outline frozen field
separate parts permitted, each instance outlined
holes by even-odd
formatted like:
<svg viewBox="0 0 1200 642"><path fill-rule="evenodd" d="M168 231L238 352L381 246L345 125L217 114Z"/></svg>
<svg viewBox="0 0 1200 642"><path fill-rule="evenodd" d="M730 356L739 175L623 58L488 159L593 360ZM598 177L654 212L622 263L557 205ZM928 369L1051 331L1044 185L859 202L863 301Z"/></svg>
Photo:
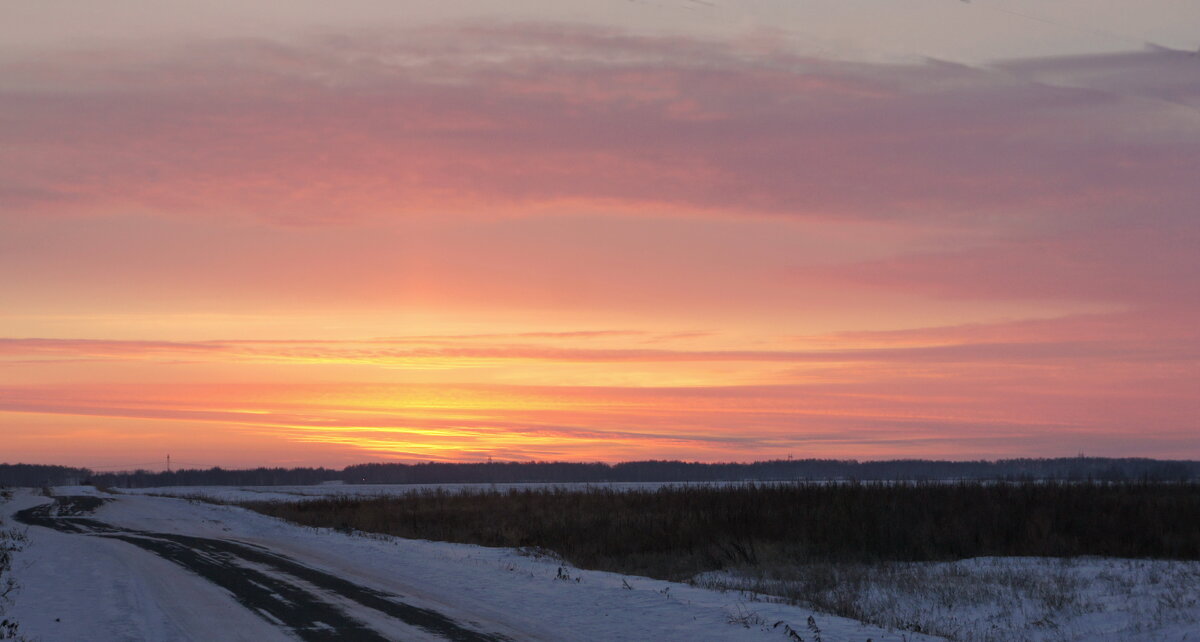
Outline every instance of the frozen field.
<svg viewBox="0 0 1200 642"><path fill-rule="evenodd" d="M0 528L25 530L28 540L13 556L12 574L19 586L5 608L26 637L43 640L268 640L283 639L640 640L792 640L917 642L936 639L972 641L1200 641L1200 563L1102 558L978 558L949 563L831 565L786 569L750 576L708 572L689 584L577 569L552 558L509 549L345 533L297 526L237 507L188 500L196 495L221 499L299 499L344 494L389 495L432 487L469 492L491 485L147 488L114 496L86 487L58 488L56 501L25 489L0 508ZM180 494L179 498L152 495L163 490ZM781 595L802 606L779 603Z"/></svg>
<svg viewBox="0 0 1200 642"><path fill-rule="evenodd" d="M104 496L103 504L70 498L93 488L58 489L59 502L24 489L0 509L5 527L19 526L15 514L28 508L38 510L23 550L14 553L12 574L20 586L7 609L24 635L41 640L219 640L354 639L379 640L786 640L788 626L812 640L809 617L825 640L920 641L935 638L897 632L795 606L746 602L739 594L662 581L573 569L547 557L532 557L513 550L383 537L366 537L295 526L237 507L142 495Z"/></svg>
<svg viewBox="0 0 1200 642"><path fill-rule="evenodd" d="M456 493L501 492L511 489L550 489L583 490L601 488L619 490L653 490L664 487L712 486L737 486L747 484L828 484L851 483L847 481L818 480L798 482L782 481L658 482L515 483L449 483L427 484L354 484L332 483L316 485L228 486L175 486L122 489L114 489L117 493L206 499L230 502L255 501L301 501L331 497L351 496L374 497L393 496L432 490L439 490ZM913 483L917 482L891 482L869 481L868 484ZM955 479L922 483L937 483L956 484Z"/></svg>
<svg viewBox="0 0 1200 642"><path fill-rule="evenodd" d="M429 490L440 490L457 493L504 491L511 489L536 488L584 490L591 488L608 488L620 490L647 489L651 490L666 486L680 486L695 485L706 486L735 484L739 482L616 482L612 483L518 483L496 484L465 483L459 484L332 484L297 486L177 486L150 488L118 489L117 493L165 496L187 498L201 497L212 500L232 502L251 501L303 501L328 497L347 496L378 497L399 495Z"/></svg>
<svg viewBox="0 0 1200 642"><path fill-rule="evenodd" d="M697 585L762 594L787 596L888 628L917 629L956 640L975 642L1064 641L1120 642L1129 640L1166 641L1200 640L1200 562L1100 558L977 558L945 563L904 563L869 565L831 565L800 569L784 569L762 578L726 573L707 573L695 579Z"/></svg>

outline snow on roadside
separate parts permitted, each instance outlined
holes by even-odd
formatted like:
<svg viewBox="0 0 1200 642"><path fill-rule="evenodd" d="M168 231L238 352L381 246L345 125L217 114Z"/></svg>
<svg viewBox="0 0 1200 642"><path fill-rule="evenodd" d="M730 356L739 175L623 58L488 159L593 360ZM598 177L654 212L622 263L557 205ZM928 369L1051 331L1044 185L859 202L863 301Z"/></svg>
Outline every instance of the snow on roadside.
<svg viewBox="0 0 1200 642"><path fill-rule="evenodd" d="M884 626L905 626L967 642L1067 641L1110 642L1156 642L1162 640L1200 640L1200 562L1089 557L1073 558L992 557L943 562L871 564L823 564L773 570L770 577L750 577L727 572L704 573L696 578L700 585L784 595L814 603L839 604L861 619Z"/></svg>
<svg viewBox="0 0 1200 642"><path fill-rule="evenodd" d="M964 560L952 563L910 565L915 571L886 578L886 572L856 589L838 589L862 602L863 618L882 625L911 628L914 623L961 640L1200 640L1200 563L1087 558L1067 562L1030 558ZM470 588L481 571L499 569L512 576L494 590L524 593L539 603L555 604L562 594L589 594L588 590L627 592L625 598L608 606L616 613L632 604L670 619L673 599L707 611L704 619L685 608L679 615L708 623L701 628L725 640L738 622L762 632L781 619L805 636L808 611L793 608L789 610L740 597L737 590L721 593L685 585L567 568L568 581L556 580L560 564L554 560L530 558L509 550L381 537L354 537L322 530L302 529L307 535L298 538L294 526L253 513L232 517L242 509L193 504L218 513L210 522L232 530L212 531L216 537L238 531L269 545L281 542L312 557L319 541L336 542L362 574L379 549L393 548L388 562L441 578L429 585L437 598L454 592L455 582ZM367 496L400 495L418 490L439 489L449 492L474 492L534 487L599 487L595 484L440 484L436 485L350 485L278 487L182 487L121 491L133 494L167 493L229 501L256 499L299 500L348 495ZM858 638L831 616L812 612L825 640ZM574 613L567 618L575 629L605 638L604 621ZM494 589L487 583L477 592L464 588L465 593L502 611L521 607L488 595ZM751 588L754 582L727 577L711 586ZM665 484L612 484L614 488L656 488ZM329 569L345 562L338 555L325 560ZM861 639L897 639L874 631ZM146 528L171 529L170 523L143 523ZM453 571L454 563L463 568L479 567L480 571ZM571 613L569 603L556 606Z"/></svg>
<svg viewBox="0 0 1200 642"><path fill-rule="evenodd" d="M155 495L185 498L198 497L216 501L236 502L253 501L306 501L336 497L376 497L397 496L417 492L439 490L450 493L478 493L496 491L505 492L511 489L549 489L582 490L603 488L617 490L654 490L667 486L718 486L737 485L743 482L612 482L608 483L501 483L495 484L477 483L413 484L335 484L284 486L176 486L124 489L116 490L121 494ZM90 487L68 487L63 490L64 495L70 489L81 488L96 492Z"/></svg>
<svg viewBox="0 0 1200 642"><path fill-rule="evenodd" d="M811 616L823 640L889 641L938 639L898 630L889 630L803 608L750 600L743 593L572 568L555 559L514 550L305 528L237 507L178 498L152 496L144 491L113 496L96 514L99 520L133 529L232 539L264 546L362 585L389 591L454 618L520 632L519 639L570 640L616 639L787 640L784 626L793 628L804 640L817 639L807 620ZM896 565L850 590L875 622L895 626L920 622L923 629L970 641L1043 640L1200 640L1200 562L1103 559L983 558L950 563ZM203 614L219 610L222 623L238 620L221 609L240 608L214 587L179 579L188 573L149 554L118 543L33 528L18 579L26 585L12 610L26 632L45 639L115 639L213 639ZM408 492L419 487L403 486L244 488L203 487L166 489L188 495L230 500L270 497L288 499L346 494L347 487L369 496ZM269 640L280 633L243 609L236 630L249 632L245 639ZM754 583L727 574L710 574L715 586L750 588ZM27 492L2 510L1 514L49 500ZM200 604L199 611L161 597L183 586L187 602ZM58 488L58 494L97 494L91 487ZM491 485L458 485L454 492L490 491Z"/></svg>
<svg viewBox="0 0 1200 642"><path fill-rule="evenodd" d="M0 507L5 526L27 529L28 540L23 549L13 556L13 575L18 584L6 614L18 623L20 634L32 640L151 640L167 642L177 640L244 640L248 642L272 642L292 639L237 603L229 594L173 564L127 543L109 539L65 534L50 529L21 526L11 517L16 511L51 501L26 489L17 493L13 500Z"/></svg>
<svg viewBox="0 0 1200 642"><path fill-rule="evenodd" d="M938 639L908 633L894 632L798 607L745 601L736 591L724 593L683 584L571 568L554 559L527 555L515 550L377 536L363 536L297 526L237 507L151 496L120 496L99 509L97 518L111 524L142 530L234 539L271 548L310 565L363 585L404 595L407 599L463 621L484 621L529 634L522 638L556 640L786 640L785 627L790 626L806 639L814 639L807 622L811 615L824 641L916 641Z"/></svg>

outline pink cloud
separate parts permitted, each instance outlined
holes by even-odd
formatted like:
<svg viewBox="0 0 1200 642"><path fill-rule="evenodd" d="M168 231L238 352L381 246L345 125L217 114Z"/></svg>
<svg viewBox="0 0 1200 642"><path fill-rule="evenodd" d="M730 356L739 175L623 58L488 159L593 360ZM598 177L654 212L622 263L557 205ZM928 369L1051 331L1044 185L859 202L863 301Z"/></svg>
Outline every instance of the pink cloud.
<svg viewBox="0 0 1200 642"><path fill-rule="evenodd" d="M0 410L50 423L87 420L207 424L370 452L432 456L407 430L475 455L582 458L602 441L613 456L770 457L794 449L838 456L987 456L1078 452L1194 454L1200 353L1200 236L1197 232L1200 72L1194 58L1169 51L1022 61L981 69L938 63L899 65L835 63L725 43L526 25L504 27L460 26L390 38L358 36L283 44L245 41L195 42L167 50L121 47L0 62L0 120L21 125L0 132L0 268L6 315L29 317L13 335L54 337L36 324L62 310L79 316L54 325L63 336L139 336L131 331L91 332L88 314L144 312L145 335L183 341L0 338ZM269 316L347 317L332 336L390 336L356 341L325 340L323 321L301 320L284 336L316 336L313 340L210 339L190 313ZM445 363L463 408L426 403L404 386L265 385L263 381L402 380L414 360ZM484 363L495 381L618 381L610 387L468 385ZM118 375L139 385L31 386L32 381L98 382ZM163 387L161 381L235 381L244 376L259 385ZM883 329L810 335L834 326ZM437 336L440 318L467 319ZM429 316L410 327L401 311ZM660 387L660 375L693 387Z"/></svg>
<svg viewBox="0 0 1200 642"><path fill-rule="evenodd" d="M989 299L1070 299L1168 308L1174 313L1197 312L1191 300L1200 276L1200 228L1178 212L1158 217L1149 214L1144 222L1105 226L1102 221L1090 229L991 242L982 246L902 255L893 258L832 266L798 268L796 274L803 279L840 282L954 298Z"/></svg>
<svg viewBox="0 0 1200 642"><path fill-rule="evenodd" d="M45 355L55 357L165 360L208 357L218 361L311 361L323 363L368 363L378 365L403 364L418 360L441 361L453 365L456 360L502 362L538 361L592 363L776 362L789 363L948 363L1002 361L1076 360L1192 361L1200 359L1200 343L1190 336L1182 338L1073 340L1064 338L1027 341L981 341L914 346L838 349L782 350L723 350L623 348L588 348L525 344L480 345L453 339L395 339L372 341L240 341L176 342L45 339L0 339L0 355L17 358ZM410 347L393 347L405 343L426 344Z"/></svg>
<svg viewBox="0 0 1200 642"><path fill-rule="evenodd" d="M13 338L0 338L0 356L27 356L110 357L120 358L159 355L177 356L181 354L189 354L222 351L221 345L191 342L150 341L123 341L83 339Z"/></svg>
<svg viewBox="0 0 1200 642"><path fill-rule="evenodd" d="M507 28L466 27L401 38L335 38L290 45L240 41L194 44L169 52L106 50L12 62L0 66L0 109L21 126L6 133L0 197L12 212L69 212L126 210L243 216L310 223L455 212L488 215L573 207L671 211L746 212L880 219L899 217L972 218L984 213L1027 219L1046 211L1082 216L1193 204L1196 193L1189 169L1199 144L1195 136L1161 135L1149 128L1194 132L1193 93L1198 73L1174 52L1157 51L1070 61L1033 61L995 70L936 64L907 66L836 63L745 51L733 46L676 38L641 38L606 32L515 25Z"/></svg>

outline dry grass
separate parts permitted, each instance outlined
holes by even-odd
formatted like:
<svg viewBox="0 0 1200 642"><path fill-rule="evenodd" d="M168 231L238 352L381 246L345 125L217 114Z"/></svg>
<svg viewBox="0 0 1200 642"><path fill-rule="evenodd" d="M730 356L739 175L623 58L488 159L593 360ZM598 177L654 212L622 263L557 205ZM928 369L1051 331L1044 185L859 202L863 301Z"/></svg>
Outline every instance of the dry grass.
<svg viewBox="0 0 1200 642"><path fill-rule="evenodd" d="M18 587L10 573L13 554L21 550L27 542L27 535L23 529L9 528L3 528L3 522L0 520L0 639L23 639L19 632L19 627L18 623L4 616L5 607ZM8 489L0 489L0 504L10 501L13 497L12 491Z"/></svg>
<svg viewBox="0 0 1200 642"><path fill-rule="evenodd" d="M1200 563L1098 558L985 558L955 562L919 563L821 563L773 568L757 567L698 575L694 583L708 588L738 591L753 599L797 604L888 628L927 633L965 642L1007 642L1019 640L1060 640L1093 639L1108 633L1110 639L1154 639L1155 632L1171 626L1194 629L1200 621Z"/></svg>
<svg viewBox="0 0 1200 642"><path fill-rule="evenodd" d="M385 498L342 497L298 503L253 501L245 506L304 525L503 547L538 547L555 551L575 566L679 580L707 571L750 566L780 568L815 561L870 563L892 561L943 561L988 556L1102 556L1200 559L1200 485L1190 484L799 484L667 487L652 491L531 489L465 494L430 491Z"/></svg>
<svg viewBox="0 0 1200 642"><path fill-rule="evenodd" d="M1199 617L1200 563L1108 560L1099 566L1069 561L1078 556L1200 560L1200 485L1160 483L967 483L959 484L787 484L667 487L652 491L531 489L465 494L429 491L384 498L343 497L297 503L255 502L245 506L308 526L515 548L552 554L578 567L675 580L688 580L712 588L741 591L752 598L785 601L895 629L934 634L971 642L1088 639L1096 632L1119 628L1133 638L1179 622L1192 628ZM1122 611L1124 620L1094 624L1107 611ZM748 610L739 624L762 626ZM1041 558L1018 563L1012 557Z"/></svg>

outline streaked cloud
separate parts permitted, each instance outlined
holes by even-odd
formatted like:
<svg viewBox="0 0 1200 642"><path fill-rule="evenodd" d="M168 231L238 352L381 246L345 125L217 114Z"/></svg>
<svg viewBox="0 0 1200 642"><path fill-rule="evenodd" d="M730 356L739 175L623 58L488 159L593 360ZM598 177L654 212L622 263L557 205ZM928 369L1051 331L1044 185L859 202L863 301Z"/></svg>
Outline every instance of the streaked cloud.
<svg viewBox="0 0 1200 642"><path fill-rule="evenodd" d="M846 62L798 55L767 35L728 38L634 33L591 26L490 22L279 40L258 38L110 44L0 57L0 123L0 168L0 413L0 433L15 452L43 458L74 439L78 464L108 435L124 449L190 448L281 462L349 463L366 457L440 459L569 459L962 456L1093 454L1200 457L1194 438L1200 411L1200 232L1194 213L1200 203L1200 68L1194 56L1164 48L988 64Z"/></svg>
<svg viewBox="0 0 1200 642"><path fill-rule="evenodd" d="M1177 210L1196 197L1189 176L1200 140L1199 72L1186 53L1162 50L976 68L948 64L896 65L839 63L684 37L639 37L611 31L557 25L453 26L390 36L329 37L296 44L243 40L196 43L167 50L101 49L7 61L1 67L3 116L23 126L6 130L0 198L9 211L56 213L142 211L211 217L240 216L298 224L332 224L379 217L445 215L496 216L586 210L777 215L866 219L927 218L971 222L986 218L1101 220L1135 210Z"/></svg>
<svg viewBox="0 0 1200 642"><path fill-rule="evenodd" d="M1200 359L1200 348L1191 336L1177 341L1095 340L996 341L874 348L791 350L706 350L627 348L589 348L526 344L474 345L452 337L440 338L426 337L357 341L213 341L193 343L171 342L38 339L0 339L0 357L21 359L42 355L80 359L157 359L164 360L205 358L271 362L368 363L383 366L408 363L418 368L421 360L444 362L447 367L468 366L475 362L544 361L599 363L644 362L688 363L693 362L790 362L795 363L920 362L941 363L1057 359L1192 361Z"/></svg>

